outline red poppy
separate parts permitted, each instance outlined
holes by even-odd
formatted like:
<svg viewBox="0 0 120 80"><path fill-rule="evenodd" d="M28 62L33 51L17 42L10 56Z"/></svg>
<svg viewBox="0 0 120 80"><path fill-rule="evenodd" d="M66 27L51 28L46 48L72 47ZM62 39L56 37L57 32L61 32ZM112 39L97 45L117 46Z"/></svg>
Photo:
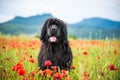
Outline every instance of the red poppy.
<svg viewBox="0 0 120 80"><path fill-rule="evenodd" d="M46 66L50 66L51 65L51 61L50 60L46 60L48 61L45 61L44 65Z"/></svg>
<svg viewBox="0 0 120 80"><path fill-rule="evenodd" d="M36 72L30 72L29 76L34 77L35 73Z"/></svg>
<svg viewBox="0 0 120 80"><path fill-rule="evenodd" d="M64 70L60 71L62 72L62 75L63 77L67 76L68 72L69 71Z"/></svg>
<svg viewBox="0 0 120 80"><path fill-rule="evenodd" d="M23 56L24 57L21 57L19 62L22 62L20 63L25 62L23 61L27 58Z"/></svg>
<svg viewBox="0 0 120 80"><path fill-rule="evenodd" d="M34 63L35 61L32 57L31 59L30 57L29 62Z"/></svg>
<svg viewBox="0 0 120 80"><path fill-rule="evenodd" d="M51 69L55 71L57 70L57 66L51 66Z"/></svg>
<svg viewBox="0 0 120 80"><path fill-rule="evenodd" d="M58 73L55 73L53 76L54 79L57 80L61 80L63 78L62 74Z"/></svg>
<svg viewBox="0 0 120 80"><path fill-rule="evenodd" d="M117 53L117 50L114 50L114 55L118 54Z"/></svg>
<svg viewBox="0 0 120 80"><path fill-rule="evenodd" d="M73 80L71 78L67 78L64 80Z"/></svg>
<svg viewBox="0 0 120 80"><path fill-rule="evenodd" d="M26 72L23 67L22 64L18 63L18 64L13 67L12 66L12 71L17 71L18 75L25 75Z"/></svg>
<svg viewBox="0 0 120 80"><path fill-rule="evenodd" d="M22 68L18 69L18 75L25 75L26 71Z"/></svg>
<svg viewBox="0 0 120 80"><path fill-rule="evenodd" d="M6 73L6 71L7 70L3 69L2 72Z"/></svg>
<svg viewBox="0 0 120 80"><path fill-rule="evenodd" d="M83 76L89 76L88 72L86 71L84 71L83 74Z"/></svg>
<svg viewBox="0 0 120 80"><path fill-rule="evenodd" d="M1 47L4 49L7 47L3 46Z"/></svg>
<svg viewBox="0 0 120 80"><path fill-rule="evenodd" d="M84 76L83 78L82 76L82 80L89 80L88 77Z"/></svg>
<svg viewBox="0 0 120 80"><path fill-rule="evenodd" d="M23 68L22 64L18 63L18 64L13 67L12 66L12 71L17 71L21 68Z"/></svg>
<svg viewBox="0 0 120 80"><path fill-rule="evenodd" d="M30 58L32 58L32 55L30 55Z"/></svg>
<svg viewBox="0 0 120 80"><path fill-rule="evenodd" d="M7 60L5 61L10 61L10 57L9 57L5 59Z"/></svg>
<svg viewBox="0 0 120 80"><path fill-rule="evenodd" d="M98 60L102 59L100 58L102 57L98 56Z"/></svg>
<svg viewBox="0 0 120 80"><path fill-rule="evenodd" d="M15 71L15 66L13 66L12 69L12 71Z"/></svg>
<svg viewBox="0 0 120 80"><path fill-rule="evenodd" d="M28 54L27 50L26 52L25 50L24 55L27 56Z"/></svg>
<svg viewBox="0 0 120 80"><path fill-rule="evenodd" d="M43 72L44 72L44 75L51 75L52 73L53 72L49 69L45 69Z"/></svg>
<svg viewBox="0 0 120 80"><path fill-rule="evenodd" d="M75 66L70 66L71 69L75 69Z"/></svg>
<svg viewBox="0 0 120 80"><path fill-rule="evenodd" d="M5 68L3 71L2 69L2 78L6 78L7 77Z"/></svg>
<svg viewBox="0 0 120 80"><path fill-rule="evenodd" d="M84 55L88 55L88 52L84 51L83 53Z"/></svg>
<svg viewBox="0 0 120 80"><path fill-rule="evenodd" d="M116 67L112 64L110 64L109 67L110 70L117 70L117 68L114 68Z"/></svg>

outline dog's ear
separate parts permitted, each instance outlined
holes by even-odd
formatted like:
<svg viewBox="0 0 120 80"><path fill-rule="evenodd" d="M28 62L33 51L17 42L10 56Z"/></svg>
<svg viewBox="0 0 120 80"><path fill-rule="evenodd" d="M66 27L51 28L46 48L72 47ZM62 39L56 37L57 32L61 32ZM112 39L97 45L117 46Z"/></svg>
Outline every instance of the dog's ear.
<svg viewBox="0 0 120 80"><path fill-rule="evenodd" d="M67 28L66 24L64 24L63 29L63 36L64 42L67 42Z"/></svg>
<svg viewBox="0 0 120 80"><path fill-rule="evenodd" d="M61 20L62 32L62 40L65 42L69 41L67 39L67 25L62 21Z"/></svg>
<svg viewBox="0 0 120 80"><path fill-rule="evenodd" d="M47 27L49 24L49 19L47 20L46 21L43 26L41 30L40 40L45 41L47 37Z"/></svg>
<svg viewBox="0 0 120 80"><path fill-rule="evenodd" d="M58 26L61 26L61 40L66 43L67 41L68 43L67 36L67 26L65 22L59 19L55 18L56 22L60 25Z"/></svg>

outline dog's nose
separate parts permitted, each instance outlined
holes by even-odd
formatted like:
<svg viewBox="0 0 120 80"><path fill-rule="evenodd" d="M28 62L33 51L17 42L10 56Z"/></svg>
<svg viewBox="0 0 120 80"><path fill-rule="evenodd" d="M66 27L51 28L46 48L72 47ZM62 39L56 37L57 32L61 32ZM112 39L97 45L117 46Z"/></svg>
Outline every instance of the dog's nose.
<svg viewBox="0 0 120 80"><path fill-rule="evenodd" d="M54 32L56 32L56 25L52 25L51 27L51 31Z"/></svg>
<svg viewBox="0 0 120 80"><path fill-rule="evenodd" d="M51 34L54 35L56 34L56 29L51 29Z"/></svg>

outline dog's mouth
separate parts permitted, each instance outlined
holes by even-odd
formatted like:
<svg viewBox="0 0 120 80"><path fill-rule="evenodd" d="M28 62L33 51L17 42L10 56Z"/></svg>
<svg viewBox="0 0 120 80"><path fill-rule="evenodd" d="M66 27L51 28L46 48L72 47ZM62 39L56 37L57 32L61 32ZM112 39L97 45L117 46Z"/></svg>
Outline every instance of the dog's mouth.
<svg viewBox="0 0 120 80"><path fill-rule="evenodd" d="M58 39L54 36L52 36L48 39L50 39L50 42L56 42L57 40Z"/></svg>

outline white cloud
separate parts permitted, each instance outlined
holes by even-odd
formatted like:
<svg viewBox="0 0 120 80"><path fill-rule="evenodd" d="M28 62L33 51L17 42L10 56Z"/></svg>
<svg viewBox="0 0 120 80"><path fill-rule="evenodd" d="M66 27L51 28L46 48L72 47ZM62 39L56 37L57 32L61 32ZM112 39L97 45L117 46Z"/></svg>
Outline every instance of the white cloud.
<svg viewBox="0 0 120 80"><path fill-rule="evenodd" d="M3 16L0 16L0 18L2 17L3 19L0 19L0 22L3 22L3 20L7 19L6 17L9 16L22 16L26 17L38 14L47 13L45 12L53 14L54 16L62 19L67 22L76 22L81 20L85 18L94 17L101 17L110 19L120 21L120 13L119 15L120 9L120 1L118 0L0 0L0 15L5 15ZM5 17L5 19L3 18Z"/></svg>

